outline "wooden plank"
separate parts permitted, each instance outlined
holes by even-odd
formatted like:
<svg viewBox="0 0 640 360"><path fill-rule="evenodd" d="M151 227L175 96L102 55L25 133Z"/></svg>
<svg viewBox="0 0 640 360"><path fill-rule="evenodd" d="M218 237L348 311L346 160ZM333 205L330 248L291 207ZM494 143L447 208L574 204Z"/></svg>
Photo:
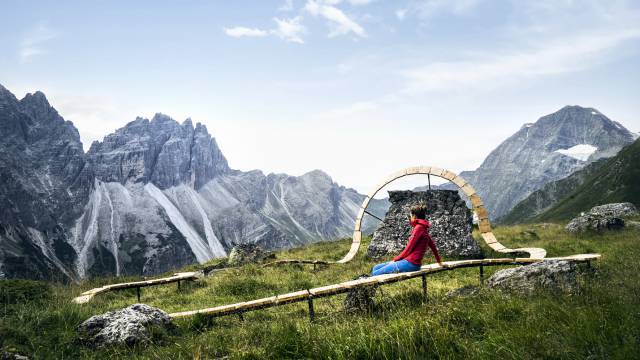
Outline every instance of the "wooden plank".
<svg viewBox="0 0 640 360"><path fill-rule="evenodd" d="M478 194L474 194L469 197L472 204L472 207L477 210L478 207L483 207L483 203L479 195Z"/></svg>
<svg viewBox="0 0 640 360"><path fill-rule="evenodd" d="M429 172L430 174L435 176L442 177L444 170L444 169L436 167L431 167Z"/></svg>
<svg viewBox="0 0 640 360"><path fill-rule="evenodd" d="M489 245L491 244L498 243L498 242L495 236L492 232L482 233L481 235L486 243Z"/></svg>
<svg viewBox="0 0 640 360"><path fill-rule="evenodd" d="M475 194L476 192L476 190L468 183L461 188L461 189L465 195L466 195L469 197Z"/></svg>
<svg viewBox="0 0 640 360"><path fill-rule="evenodd" d="M352 238L352 244L355 243L360 243L361 241L362 234L361 231L354 231Z"/></svg>
<svg viewBox="0 0 640 360"><path fill-rule="evenodd" d="M478 224L479 230L482 234L483 233L491 232L491 226L489 220L485 218L486 219L480 219Z"/></svg>
<svg viewBox="0 0 640 360"><path fill-rule="evenodd" d="M414 166L416 167L411 167L404 169L406 170L405 174L407 175L420 174L426 174L430 172L431 167L425 166Z"/></svg>
<svg viewBox="0 0 640 360"><path fill-rule="evenodd" d="M302 291L298 291L284 294L276 296L276 303L287 302L293 301L296 300L305 299L309 297L309 291L307 290L300 290Z"/></svg>
<svg viewBox="0 0 640 360"><path fill-rule="evenodd" d="M478 218L478 220L484 219L488 219L488 212L484 206L479 206L474 209Z"/></svg>
<svg viewBox="0 0 640 360"><path fill-rule="evenodd" d="M442 176L443 178L448 180L451 181L457 177L458 176L454 173L450 171L445 169L442 174Z"/></svg>
<svg viewBox="0 0 640 360"><path fill-rule="evenodd" d="M467 181L459 176L455 176L457 177L450 181L460 188L464 187L467 183Z"/></svg>

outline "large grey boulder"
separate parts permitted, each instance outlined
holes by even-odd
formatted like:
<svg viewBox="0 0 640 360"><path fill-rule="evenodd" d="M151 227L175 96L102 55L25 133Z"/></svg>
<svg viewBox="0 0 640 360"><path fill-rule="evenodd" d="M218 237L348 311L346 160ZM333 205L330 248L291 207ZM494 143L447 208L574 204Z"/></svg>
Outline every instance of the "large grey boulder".
<svg viewBox="0 0 640 360"><path fill-rule="evenodd" d="M609 217L590 214L586 214L571 220L565 227L568 232L573 233L583 232L589 230L598 231L598 232L610 230L619 230L625 227L625 222L622 218L616 217Z"/></svg>
<svg viewBox="0 0 640 360"><path fill-rule="evenodd" d="M573 233L582 232L588 230L599 231L614 230L618 230L625 227L625 221L622 217L638 215L638 209L631 203L614 203L602 205L594 207L586 213L583 213L569 222L566 227L566 231Z"/></svg>
<svg viewBox="0 0 640 360"><path fill-rule="evenodd" d="M266 251L261 247L255 244L251 243L246 243L244 244L240 244L234 247L231 251L228 260L228 264L232 266L237 266L252 263L257 263L262 261L268 258L276 258L272 253Z"/></svg>
<svg viewBox="0 0 640 360"><path fill-rule="evenodd" d="M613 203L597 206L592 208L589 212L590 214L603 216L610 217L621 217L634 216L639 214L637 207L633 204L628 202L621 203Z"/></svg>
<svg viewBox="0 0 640 360"><path fill-rule="evenodd" d="M482 258L482 251L471 235L473 218L470 210L466 205L465 201L461 199L457 191L447 190L432 190L430 191L389 191L389 199L391 206L383 221L375 231L371 242L367 250L367 254L375 259L390 255L395 255L401 252L406 245L411 231L411 227L408 220L409 210L411 206L418 204L426 204L428 208L426 217L431 224L430 234L437 246L442 257L471 258Z"/></svg>
<svg viewBox="0 0 640 360"><path fill-rule="evenodd" d="M79 338L81 342L95 347L99 347L107 345L126 345L130 346L150 341L151 339L149 328L154 326L167 331L171 331L175 329L168 314L161 310L145 304L135 304L126 308L119 310L93 316L78 326L77 330Z"/></svg>
<svg viewBox="0 0 640 360"><path fill-rule="evenodd" d="M496 289L523 295L531 295L540 291L549 291L559 293L573 294L578 291L579 287L577 280L577 269L575 264L571 262L560 260L547 260L537 263L498 271L487 280L486 284L488 288Z"/></svg>

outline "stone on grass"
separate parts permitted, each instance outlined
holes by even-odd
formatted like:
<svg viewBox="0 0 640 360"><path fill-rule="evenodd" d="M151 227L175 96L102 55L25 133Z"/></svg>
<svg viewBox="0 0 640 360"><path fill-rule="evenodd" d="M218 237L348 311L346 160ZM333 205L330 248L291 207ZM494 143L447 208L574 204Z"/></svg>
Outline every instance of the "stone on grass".
<svg viewBox="0 0 640 360"><path fill-rule="evenodd" d="M374 298L378 289L378 285L373 285L356 287L349 290L344 301L344 309L347 313L354 314L370 313L375 309L376 305ZM369 275L362 275L355 279L356 280L369 277Z"/></svg>
<svg viewBox="0 0 640 360"><path fill-rule="evenodd" d="M585 214L573 219L566 225L565 229L571 233L577 233L589 230L600 232L614 230L619 230L625 228L625 221L621 218L589 214Z"/></svg>
<svg viewBox="0 0 640 360"><path fill-rule="evenodd" d="M597 206L592 208L589 212L594 215L608 216L613 217L621 217L634 216L639 214L638 210L634 204L627 202L621 203L613 203Z"/></svg>
<svg viewBox="0 0 640 360"><path fill-rule="evenodd" d="M145 304L135 304L120 310L107 312L103 314L93 316L78 326L77 330L79 340L83 343L91 346L98 347L109 345L125 345L132 346L138 344L149 342L151 338L150 328L153 327L167 331L173 331L175 327L167 313L161 310Z"/></svg>
<svg viewBox="0 0 640 360"><path fill-rule="evenodd" d="M0 350L0 360L28 360L30 359L26 356L4 350Z"/></svg>
<svg viewBox="0 0 640 360"><path fill-rule="evenodd" d="M498 271L487 280L486 284L488 288L496 289L523 295L532 295L537 292L546 291L557 293L571 294L576 293L579 289L579 284L577 280L577 269L575 263L561 260L546 260L532 264Z"/></svg>
<svg viewBox="0 0 640 360"><path fill-rule="evenodd" d="M273 258L275 256L273 254L266 251L261 247L255 244L251 243L245 243L235 246L230 252L228 260L228 264L232 266L238 266L251 263L257 263L269 258Z"/></svg>
<svg viewBox="0 0 640 360"><path fill-rule="evenodd" d="M591 230L600 232L610 230L618 230L625 227L625 222L624 217L633 216L640 214L634 204L626 202L623 203L612 203L594 207L587 212L573 219L567 224L566 229L568 232L575 233Z"/></svg>

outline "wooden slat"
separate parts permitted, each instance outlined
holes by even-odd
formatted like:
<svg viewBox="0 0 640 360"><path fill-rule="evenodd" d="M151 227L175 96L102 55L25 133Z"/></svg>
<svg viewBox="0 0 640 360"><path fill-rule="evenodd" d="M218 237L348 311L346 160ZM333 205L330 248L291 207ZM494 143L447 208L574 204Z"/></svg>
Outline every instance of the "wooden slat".
<svg viewBox="0 0 640 360"><path fill-rule="evenodd" d="M467 183L461 189L465 195L466 195L469 197L475 194L476 192L476 191L471 185Z"/></svg>

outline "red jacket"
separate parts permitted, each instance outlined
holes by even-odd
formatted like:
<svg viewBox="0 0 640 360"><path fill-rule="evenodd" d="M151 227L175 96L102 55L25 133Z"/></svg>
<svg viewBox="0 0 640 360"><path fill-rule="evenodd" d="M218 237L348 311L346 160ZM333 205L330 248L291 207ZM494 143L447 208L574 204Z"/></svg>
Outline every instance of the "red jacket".
<svg viewBox="0 0 640 360"><path fill-rule="evenodd" d="M424 254L427 246L431 249L438 263L441 259L435 243L428 233L428 228L431 227L428 221L421 219L417 219L411 222L413 229L407 245L403 251L392 260L399 261L404 259L416 265L421 265Z"/></svg>

